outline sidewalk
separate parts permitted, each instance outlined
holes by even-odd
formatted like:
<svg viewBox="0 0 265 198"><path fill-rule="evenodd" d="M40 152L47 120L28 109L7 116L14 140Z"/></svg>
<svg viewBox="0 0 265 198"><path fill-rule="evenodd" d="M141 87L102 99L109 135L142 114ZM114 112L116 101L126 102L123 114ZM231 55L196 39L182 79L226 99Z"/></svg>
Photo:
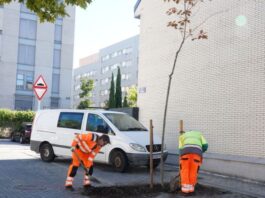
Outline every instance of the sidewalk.
<svg viewBox="0 0 265 198"><path fill-rule="evenodd" d="M260 182L249 180L242 178L235 177L224 175L209 172L201 170L199 175L198 182L203 185L208 186L215 187L229 191L255 197L265 198L265 182ZM168 159L166 162L167 169L173 169L171 170L177 169L174 167L178 167L176 159L173 156L169 155ZM169 174L168 171L167 174Z"/></svg>

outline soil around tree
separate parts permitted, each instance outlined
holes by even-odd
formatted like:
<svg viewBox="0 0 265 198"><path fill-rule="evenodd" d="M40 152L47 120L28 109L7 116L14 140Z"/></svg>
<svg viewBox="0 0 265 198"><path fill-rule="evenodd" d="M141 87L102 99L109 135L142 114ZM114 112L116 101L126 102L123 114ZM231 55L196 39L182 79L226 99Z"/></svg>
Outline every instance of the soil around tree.
<svg viewBox="0 0 265 198"><path fill-rule="evenodd" d="M152 190L149 185L122 186L102 187L95 187L91 186L90 188L85 189L82 193L82 195L88 196L93 198L100 197L116 198L147 197L182 197L186 197L187 195L182 194L180 191L173 192L170 192L169 186L167 183L163 189L160 184L156 184ZM196 187L196 192L188 196L194 197L225 197L229 198L231 197L236 198L234 197L243 198L250 198L250 196L245 196L240 194L234 193L225 190L217 189L219 188L208 187L198 184Z"/></svg>

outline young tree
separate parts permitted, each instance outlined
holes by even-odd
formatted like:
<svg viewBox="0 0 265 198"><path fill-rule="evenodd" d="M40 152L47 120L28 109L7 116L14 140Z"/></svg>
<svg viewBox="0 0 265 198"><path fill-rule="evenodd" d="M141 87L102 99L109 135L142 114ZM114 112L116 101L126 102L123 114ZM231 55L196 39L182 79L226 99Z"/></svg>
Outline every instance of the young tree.
<svg viewBox="0 0 265 198"><path fill-rule="evenodd" d="M171 27L175 29L180 33L181 37L181 39L177 49L172 67L172 69L169 75L165 105L164 109L163 124L162 135L161 158L161 167L160 171L161 181L161 185L164 186L164 163L163 159L164 149L164 145L165 133L166 123L168 104L172 79L172 78L174 74L178 58L181 51L184 45L188 38L191 38L191 40L195 40L206 39L208 38L207 34L205 31L201 30L197 32L198 29L206 20L202 22L199 26L193 26L191 22L191 20L194 15L194 8L198 7L199 5L200 4L205 2L202 0L164 0L164 1L168 2L172 2L176 5L175 6L169 9L166 13L168 15L175 16L175 20L169 21L167 25L169 27Z"/></svg>
<svg viewBox="0 0 265 198"><path fill-rule="evenodd" d="M110 89L108 106L110 108L114 108L116 107L115 98L115 92L114 77L112 72L112 76Z"/></svg>
<svg viewBox="0 0 265 198"><path fill-rule="evenodd" d="M94 86L94 81L90 79L86 78L82 78L81 81L81 88L82 92L79 95L81 99L83 99L80 103L77 108L80 109L85 109L90 107L91 103L90 99L89 98L90 95L92 90L93 90Z"/></svg>
<svg viewBox="0 0 265 198"><path fill-rule="evenodd" d="M66 11L66 6L78 6L85 9L89 3L90 4L93 0L18 0L18 2L23 3L25 3L26 7L32 11L32 12L36 13L40 20L40 22L46 22L44 21L51 22L55 22L56 18L60 16L62 17L69 16L67 12ZM0 0L0 5L7 4L13 1L11 0Z"/></svg>
<svg viewBox="0 0 265 198"><path fill-rule="evenodd" d="M125 94L123 102L123 107L129 107L127 99L127 96Z"/></svg>
<svg viewBox="0 0 265 198"><path fill-rule="evenodd" d="M137 88L134 86L130 88L128 92L128 101L129 107L136 107L137 105Z"/></svg>
<svg viewBox="0 0 265 198"><path fill-rule="evenodd" d="M120 67L118 67L118 70L116 82L116 90L115 94L116 108L118 108L122 107L122 99L121 84L121 78Z"/></svg>

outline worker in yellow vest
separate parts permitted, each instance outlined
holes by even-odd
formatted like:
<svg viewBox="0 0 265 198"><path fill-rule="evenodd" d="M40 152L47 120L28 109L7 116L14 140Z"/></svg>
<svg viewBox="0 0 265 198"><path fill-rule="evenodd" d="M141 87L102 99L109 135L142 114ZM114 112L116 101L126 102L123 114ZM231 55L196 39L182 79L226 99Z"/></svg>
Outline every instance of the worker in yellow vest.
<svg viewBox="0 0 265 198"><path fill-rule="evenodd" d="M181 187L181 191L186 194L189 193L193 193L195 189L195 186L197 182L197 173L198 175L199 168L202 163L202 155L208 148L208 144L206 140L203 136L201 132L197 131L190 131L186 132L182 131L180 132L179 141L179 145L180 165L180 169Z"/></svg>

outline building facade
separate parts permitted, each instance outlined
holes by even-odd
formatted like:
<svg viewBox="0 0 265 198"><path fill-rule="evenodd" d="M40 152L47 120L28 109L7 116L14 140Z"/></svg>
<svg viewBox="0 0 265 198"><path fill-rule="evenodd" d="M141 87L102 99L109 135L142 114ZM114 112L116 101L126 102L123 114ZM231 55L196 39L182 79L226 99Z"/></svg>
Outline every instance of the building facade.
<svg viewBox="0 0 265 198"><path fill-rule="evenodd" d="M112 72L114 75L114 81L116 78L118 67L120 67L121 71L121 82L123 97L129 88L133 86L137 86L138 66L138 42L139 36L135 36L130 38L114 44L105 48L101 49L98 54L92 55L80 60L80 67L74 70L73 86L73 107L76 108L80 101L79 95L80 91L80 79L83 77L87 77L94 81L94 87L93 91L91 95L92 106L97 107L105 107L107 102L109 98L109 92L111 80Z"/></svg>
<svg viewBox="0 0 265 198"><path fill-rule="evenodd" d="M72 82L66 79L71 79L72 75L73 49L74 37L75 7L67 7L67 11L70 16L63 19L59 17L55 23L44 23L40 24L36 15L26 8L24 4L20 4L16 2L11 2L10 4L6 4L0 8L0 69L0 108L5 108L23 110L30 109L37 110L37 100L32 89L34 82L40 74L43 76L48 86L48 89L41 102L41 108L70 108L71 91L69 88Z"/></svg>
<svg viewBox="0 0 265 198"><path fill-rule="evenodd" d="M265 33L264 13L265 1L231 0L229 1L214 1L202 3L192 22L195 27L205 20L202 29L208 33L209 39L196 41L187 40L180 54L173 79L170 94L165 138L168 150L175 155L178 151L178 140L179 120L184 120L184 130L201 130L209 142L209 150L205 157L203 168L211 171L264 181L265 177L265 88ZM164 109L168 79L177 49L180 43L181 37L177 31L166 26L172 18L165 14L167 10L175 5L162 1L138 1L135 7L135 17L140 19L139 58L139 66L138 85L139 89L138 104L140 111L140 120L147 126L150 119L153 119L156 133L161 135Z"/></svg>

